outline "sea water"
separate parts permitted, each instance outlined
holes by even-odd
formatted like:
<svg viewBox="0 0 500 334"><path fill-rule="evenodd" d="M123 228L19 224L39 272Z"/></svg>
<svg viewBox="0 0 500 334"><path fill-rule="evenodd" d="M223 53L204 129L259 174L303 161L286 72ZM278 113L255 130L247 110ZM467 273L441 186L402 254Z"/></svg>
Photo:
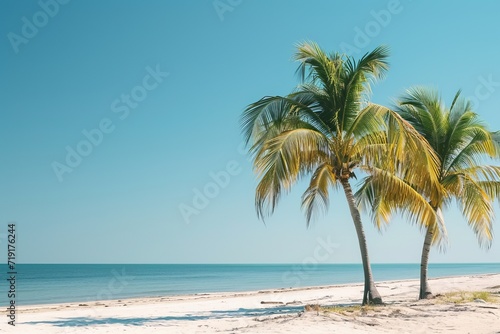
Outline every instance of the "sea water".
<svg viewBox="0 0 500 334"><path fill-rule="evenodd" d="M17 264L16 305L23 305L72 302L87 302L99 300L139 297L172 296L177 295L287 288L353 283L363 282L362 264ZM500 263L477 263L475 264L429 264L429 277L439 277L491 273L500 273ZM419 277L419 264L372 264L375 282L390 280L415 279ZM5 306L8 302L8 282L3 278L0 282L0 305Z"/></svg>

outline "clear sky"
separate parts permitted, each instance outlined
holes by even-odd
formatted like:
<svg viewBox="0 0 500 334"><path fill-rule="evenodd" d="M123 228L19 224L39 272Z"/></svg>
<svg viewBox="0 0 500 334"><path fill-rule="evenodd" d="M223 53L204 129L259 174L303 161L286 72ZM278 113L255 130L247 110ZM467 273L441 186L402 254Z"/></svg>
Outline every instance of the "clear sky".
<svg viewBox="0 0 500 334"><path fill-rule="evenodd" d="M288 94L298 82L292 57L296 42L315 40L326 51L345 51L357 57L383 43L391 46L390 69L386 79L373 86L373 101L387 105L411 85L428 85L439 89L448 104L458 89L475 101L477 111L493 130L500 129L500 50L499 1L380 1L214 0L187 1L53 0L29 1L5 0L0 3L1 107L0 136L0 241L4 243L8 222L17 222L18 262L29 263L298 263L315 259L320 262L357 263L361 261L355 232L343 194L333 194L329 213L307 229L299 201L306 184L300 182L280 204L275 214L263 224L256 216L253 203L256 180L246 156L241 153L240 114L245 107L265 95ZM423 236L419 229L398 218L380 234L365 215L364 222L371 258L373 263L396 262L419 262ZM445 213L449 235L447 253L431 252L431 262L499 262L500 246L497 239L489 250L482 249L455 207ZM315 250L330 242L327 257L315 258Z"/></svg>

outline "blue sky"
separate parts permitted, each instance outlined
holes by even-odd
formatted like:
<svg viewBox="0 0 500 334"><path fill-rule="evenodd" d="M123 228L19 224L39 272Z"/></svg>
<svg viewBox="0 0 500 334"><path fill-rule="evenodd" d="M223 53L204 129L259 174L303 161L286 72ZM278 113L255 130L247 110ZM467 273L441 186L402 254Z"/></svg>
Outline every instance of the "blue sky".
<svg viewBox="0 0 500 334"><path fill-rule="evenodd" d="M500 3L457 1L453 3L426 1L266 1L262 0L144 1L10 0L2 1L0 10L1 100L0 224L6 233L8 222L17 222L19 262L28 263L298 263L314 258L315 250L326 242L332 245L323 263L359 263L360 259L355 232L344 197L339 193L332 196L329 213L307 229L299 201L306 184L300 183L285 197L272 217L264 224L257 219L254 208L255 175L240 146L242 141L238 121L243 108L264 96L289 93L297 83L292 56L296 42L315 40L327 51L347 51L358 58L381 43L391 46L390 69L386 79L373 86L373 101L387 105L411 85L427 85L439 89L448 103L459 88L475 102L478 112L493 130L499 129L500 81L500 55L498 14ZM363 216L372 262L419 262L423 236L419 228L397 218L381 233ZM473 233L454 207L446 212L450 242L446 253L431 252L431 262L498 262L499 246L497 239L489 251L479 248ZM79 158L67 156L72 150L83 152ZM187 220L180 212L188 207L192 209ZM212 179L218 174L219 185Z"/></svg>

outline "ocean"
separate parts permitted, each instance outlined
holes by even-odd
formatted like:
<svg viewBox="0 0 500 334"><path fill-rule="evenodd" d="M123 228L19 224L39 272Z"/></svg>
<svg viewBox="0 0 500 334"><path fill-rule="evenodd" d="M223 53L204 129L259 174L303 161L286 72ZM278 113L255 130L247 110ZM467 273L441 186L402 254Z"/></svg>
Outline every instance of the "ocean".
<svg viewBox="0 0 500 334"><path fill-rule="evenodd" d="M88 302L98 300L179 295L218 292L227 292L339 284L363 282L362 264L184 264L18 264L16 279L16 305L27 305L72 302ZM500 273L500 263L477 264L429 264L429 273L431 278L438 277L490 273ZM415 279L419 278L419 264L371 264L376 282L388 280ZM7 279L1 279L0 284L0 303L3 307L9 302L8 293L9 287Z"/></svg>

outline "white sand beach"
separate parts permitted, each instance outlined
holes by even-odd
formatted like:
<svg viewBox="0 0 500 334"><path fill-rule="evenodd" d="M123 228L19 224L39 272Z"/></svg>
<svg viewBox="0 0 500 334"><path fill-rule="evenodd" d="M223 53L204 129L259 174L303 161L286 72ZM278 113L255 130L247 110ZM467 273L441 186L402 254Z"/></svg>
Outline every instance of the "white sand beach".
<svg viewBox="0 0 500 334"><path fill-rule="evenodd" d="M360 304L363 286L358 284L305 288L271 290L236 293L217 293L184 296L130 299L84 303L57 304L19 307L15 327L7 324L6 310L2 311L1 333L500 333L500 297L500 274L486 274L432 279L430 283L434 293L439 294L458 291L489 291L494 298L488 302L480 300L462 303L456 303L438 298L431 300L417 301L419 282L414 280L379 282L377 286L387 305L348 312L304 311L306 305L318 304L323 306Z"/></svg>

